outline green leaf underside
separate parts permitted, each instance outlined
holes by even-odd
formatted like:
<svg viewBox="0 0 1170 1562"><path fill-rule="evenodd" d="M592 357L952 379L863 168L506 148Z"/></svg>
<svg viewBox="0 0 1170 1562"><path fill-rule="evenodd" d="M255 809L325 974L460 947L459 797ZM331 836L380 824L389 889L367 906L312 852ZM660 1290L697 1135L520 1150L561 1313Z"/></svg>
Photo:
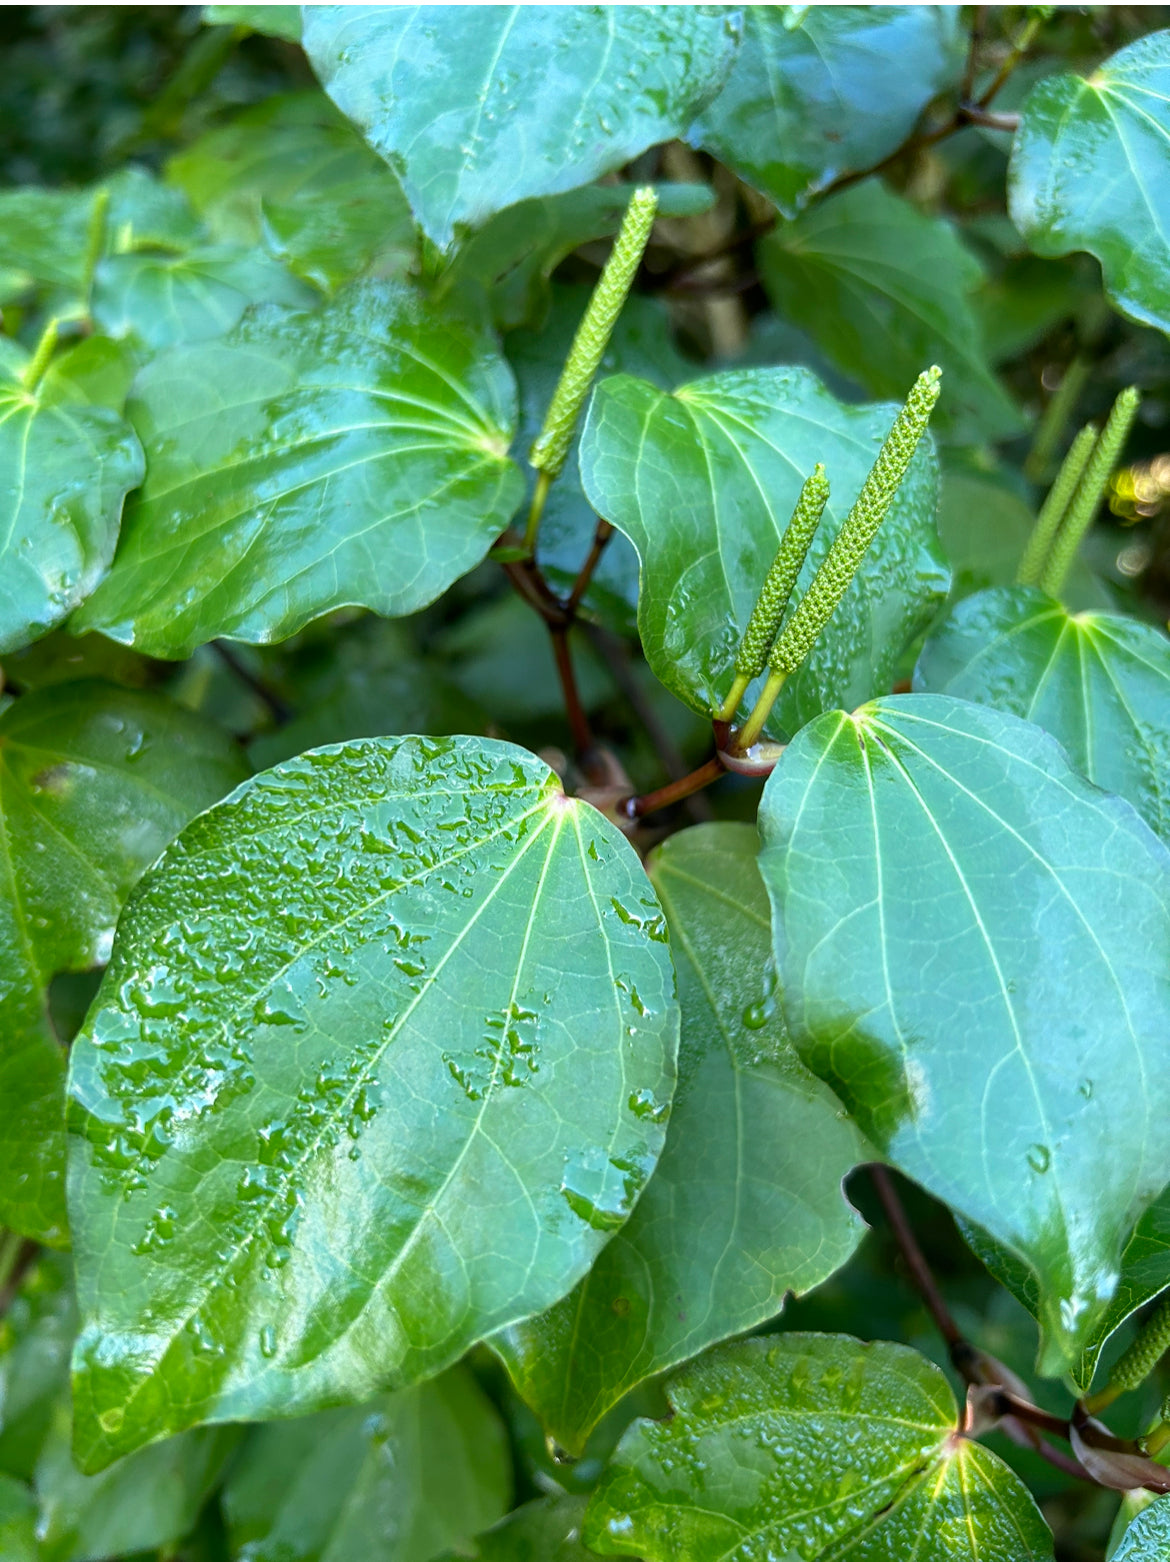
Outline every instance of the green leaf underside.
<svg viewBox="0 0 1170 1562"><path fill-rule="evenodd" d="M440 10L415 6L305 6L303 36L305 51L328 93L399 175L418 223L439 248L449 248L458 227L481 225L496 212L531 197L565 192L618 168L649 147L679 137L719 88L731 63L736 37L735 13L701 7L664 12L652 7L449 6Z"/></svg>
<svg viewBox="0 0 1170 1562"><path fill-rule="evenodd" d="M820 191L844 174L877 165L906 140L923 108L961 74L963 49L958 13L953 7L925 6L751 6L745 10L743 42L724 88L689 134L691 142L712 154L776 203L785 217L793 217Z"/></svg>
<svg viewBox="0 0 1170 1562"><path fill-rule="evenodd" d="M155 351L182 343L195 343L221 336L236 326L250 304L270 302L304 310L315 302L315 294L264 252L233 245L207 245L176 255L141 253L111 256L97 268L92 308L96 325L115 338L130 338Z"/></svg>
<svg viewBox="0 0 1170 1562"><path fill-rule="evenodd" d="M78 386L59 379L29 393L20 381L28 357L12 342L0 344L0 653L18 649L60 623L98 584L113 557L124 495L143 478L143 455L136 436L114 409L88 404Z"/></svg>
<svg viewBox="0 0 1170 1562"><path fill-rule="evenodd" d="M587 1500L580 1496L541 1497L514 1510L495 1528L478 1537L471 1547L443 1554L436 1562L457 1562L457 1558L471 1558L478 1562L586 1562L595 1554L585 1548L580 1538Z"/></svg>
<svg viewBox="0 0 1170 1562"><path fill-rule="evenodd" d="M876 180L866 181L827 199L791 223L782 225L759 246L764 282L777 312L810 334L838 368L853 378L871 395L901 398L924 367L939 363L946 378L934 425L969 441L1004 438L1022 431L1020 415L992 372L982 344L977 316L969 295L983 282L983 270L947 219L925 215Z"/></svg>
<svg viewBox="0 0 1170 1562"><path fill-rule="evenodd" d="M6 1105L0 1123L0 1221L9 1228L56 1243L65 1238L63 1105L65 1062L47 1013L47 983L58 972L86 970L106 959L122 903L135 881L192 815L219 798L248 774L241 752L219 728L153 694L82 682L27 694L0 715L0 1094Z"/></svg>
<svg viewBox="0 0 1170 1562"><path fill-rule="evenodd" d="M1170 237L1164 220L1166 183L1170 175L1170 32L1159 31L1137 40L1103 63L1087 81L1074 73L1052 76L1039 83L1026 99L1013 144L1008 193L1011 217L1032 250L1051 257L1085 249L1099 258L1107 294L1122 312L1142 323L1170 331Z"/></svg>
<svg viewBox="0 0 1170 1562"><path fill-rule="evenodd" d="M1162 1497L1138 1514L1125 1531L1118 1549L1112 1555L1111 1562L1163 1562L1170 1553L1170 1497Z"/></svg>
<svg viewBox="0 0 1170 1562"><path fill-rule="evenodd" d="M462 1546L506 1512L511 1498L511 1465L505 1430L493 1406L467 1370L457 1367L435 1380L373 1401L257 1428L231 1472L222 1499L233 1553L253 1562L362 1562L375 1556L381 1562L428 1562L447 1546Z"/></svg>
<svg viewBox="0 0 1170 1562"><path fill-rule="evenodd" d="M915 672L915 690L949 695L1006 710L1044 728L1064 746L1074 766L1102 788L1125 797L1163 839L1170 839L1170 736L1164 723L1170 708L1170 641L1163 630L1113 613L1070 613L1040 590L1016 587L982 593L963 602L927 641Z"/></svg>
<svg viewBox="0 0 1170 1562"><path fill-rule="evenodd" d="M239 114L228 125L212 130L169 161L166 176L184 191L218 240L242 245L264 242L296 273L328 291L358 275L376 261L380 275L398 271L412 258L416 245L414 223L400 185L391 170L365 144L324 93L315 91L275 96Z"/></svg>
<svg viewBox="0 0 1170 1562"><path fill-rule="evenodd" d="M565 799L551 771L524 751L492 740L402 738L320 749L258 777L194 823L161 859L124 914L103 988L72 1056L72 1201L83 1330L74 1362L78 1450L87 1468L193 1422L302 1412L432 1377L479 1339L554 1302L574 1285L628 1214L662 1147L661 1115L672 1091L679 1019L661 911L640 865L620 834L587 805Z"/></svg>
<svg viewBox="0 0 1170 1562"><path fill-rule="evenodd" d="M940 1369L905 1347L885 1342L864 1345L846 1336L794 1334L744 1342L715 1351L679 1375L668 1388L674 1414L668 1422L639 1421L626 1433L588 1508L585 1535L588 1546L604 1555L636 1555L649 1562L752 1562L768 1556L797 1562L899 1562L969 1557L974 1562L1039 1562L1052 1556L1052 1539L1026 1488L991 1451L955 1435L958 1408Z"/></svg>
<svg viewBox="0 0 1170 1562"><path fill-rule="evenodd" d="M659 846L647 865L670 927L682 1014L679 1081L663 1156L634 1213L575 1291L545 1316L517 1326L496 1343L516 1384L558 1444L578 1455L596 1422L636 1383L777 1314L788 1292L802 1293L825 1279L851 1256L864 1227L841 1193L842 1180L867 1151L834 1097L800 1065L790 1047L769 978L772 941L767 897L755 862L759 841L751 825L720 823L695 827Z"/></svg>
<svg viewBox="0 0 1170 1562"><path fill-rule="evenodd" d="M391 617L416 611L478 563L513 513L522 491L521 476L505 454L514 428L514 389L506 365L486 342L400 286L368 283L354 287L313 315L263 308L219 341L173 349L150 362L137 379L128 412L147 449L147 481L127 509L118 554L106 580L73 621L151 654L178 658L219 635L255 642L279 641L334 607L359 604Z"/></svg>
<svg viewBox="0 0 1170 1562"><path fill-rule="evenodd" d="M1072 770L1061 748L1038 728L1006 714L941 695L879 699L851 716L828 714L799 733L768 781L761 806L762 872L771 897L786 1020L803 1061L835 1089L874 1144L907 1174L1028 1262L1040 1284L1044 1371L1059 1372L1081 1351L1116 1288L1122 1246L1137 1220L1170 1178L1170 1070L1170 855L1127 802L1101 793Z"/></svg>
<svg viewBox="0 0 1170 1562"><path fill-rule="evenodd" d="M579 447L582 485L592 507L630 537L641 558L639 629L648 664L669 690L702 714L719 708L732 683L735 652L805 478L822 461L833 491L797 588L802 593L859 491L897 410L889 405L845 407L804 368L727 371L694 381L669 396L645 381L619 374L598 384ZM828 707L853 705L889 687L899 653L945 595L949 582L933 526L937 472L929 440L923 443L859 572L803 669L790 679L777 703L769 731L791 733Z"/></svg>
<svg viewBox="0 0 1170 1562"><path fill-rule="evenodd" d="M1142 1216L1123 1250L1118 1287L1069 1372L1078 1390L1085 1392L1090 1388L1103 1349L1110 1336L1134 1314L1170 1286L1170 1192L1164 1191ZM1027 1267L975 1225L959 1219L960 1230L973 1251L992 1273L1035 1317L1039 1314L1040 1304L1035 1278Z"/></svg>
<svg viewBox="0 0 1170 1562"><path fill-rule="evenodd" d="M507 355L516 375L520 402L520 427L516 443L517 452L527 452L538 433L589 298L588 289L557 284L552 291L552 309L541 331L514 332L506 341ZM661 301L633 295L624 306L603 360L602 373L631 373L668 390L688 377L693 369L675 347L670 337L669 313ZM593 542L597 516L582 489L576 453L579 436L561 474L549 492L540 526L538 558L545 576L565 595L569 592ZM616 632L634 634L638 599L638 557L631 543L620 533L612 537L600 559L585 600L588 609Z"/></svg>

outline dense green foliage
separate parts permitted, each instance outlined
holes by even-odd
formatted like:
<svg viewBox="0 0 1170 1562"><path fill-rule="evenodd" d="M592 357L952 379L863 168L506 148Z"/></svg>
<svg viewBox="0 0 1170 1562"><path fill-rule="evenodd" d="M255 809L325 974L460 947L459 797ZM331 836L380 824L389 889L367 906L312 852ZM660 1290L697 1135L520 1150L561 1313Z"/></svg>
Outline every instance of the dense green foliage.
<svg viewBox="0 0 1170 1562"><path fill-rule="evenodd" d="M1170 1537L1170 953L1170 28L1160 7L10 7L0 31L0 1203L0 1562L766 1562L1166 1562Z"/></svg>

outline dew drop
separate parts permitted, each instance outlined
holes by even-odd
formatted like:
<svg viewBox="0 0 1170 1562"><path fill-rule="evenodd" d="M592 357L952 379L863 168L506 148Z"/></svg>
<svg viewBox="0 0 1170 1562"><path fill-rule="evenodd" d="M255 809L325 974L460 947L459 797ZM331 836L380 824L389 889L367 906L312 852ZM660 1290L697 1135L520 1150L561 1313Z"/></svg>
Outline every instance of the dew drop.
<svg viewBox="0 0 1170 1562"><path fill-rule="evenodd" d="M1032 1170L1039 1174L1047 1173L1051 1163L1051 1153L1047 1145L1033 1144L1027 1152L1027 1161Z"/></svg>
<svg viewBox="0 0 1170 1562"><path fill-rule="evenodd" d="M266 1358L270 1359L276 1354L277 1340L275 1327L271 1324L267 1324L260 1330L259 1343L261 1354Z"/></svg>

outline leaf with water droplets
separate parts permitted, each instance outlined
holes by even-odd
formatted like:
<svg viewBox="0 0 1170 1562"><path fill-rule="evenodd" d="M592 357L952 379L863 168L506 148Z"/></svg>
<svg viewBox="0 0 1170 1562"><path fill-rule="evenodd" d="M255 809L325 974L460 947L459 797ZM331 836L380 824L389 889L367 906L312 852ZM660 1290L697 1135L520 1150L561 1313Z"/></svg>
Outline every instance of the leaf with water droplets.
<svg viewBox="0 0 1170 1562"><path fill-rule="evenodd" d="M462 1559L472 1559L476 1562L586 1562L596 1554L587 1550L581 1539L586 1499L580 1496L557 1496L538 1499L513 1510L503 1521L458 1552L446 1552L434 1562L458 1562Z"/></svg>
<svg viewBox="0 0 1170 1562"><path fill-rule="evenodd" d="M358 1405L275 1423L256 1429L226 1483L222 1502L233 1554L260 1562L426 1562L448 1546L466 1547L472 1536L501 1517L509 1506L512 1476L506 1432L497 1412L466 1368L456 1367L433 1381Z"/></svg>
<svg viewBox="0 0 1170 1562"><path fill-rule="evenodd" d="M793 217L819 192L846 173L873 167L903 144L929 101L961 77L965 48L958 10L947 6L758 6L745 9L744 39L725 86L688 135L691 143L709 152L776 203L785 217Z"/></svg>
<svg viewBox="0 0 1170 1562"><path fill-rule="evenodd" d="M1008 194L1011 218L1035 254L1051 257L1086 249L1100 260L1106 292L1118 309L1135 320L1170 332L1170 239L1163 220L1170 169L1170 31L1156 31L1131 43L1103 63L1087 80L1074 73L1050 75L1036 85L1026 100L1013 142Z"/></svg>
<svg viewBox="0 0 1170 1562"><path fill-rule="evenodd" d="M62 374L30 391L22 381L31 360L17 344L0 341L0 653L17 649L45 634L94 590L113 558L124 496L142 480L144 455L133 431L114 409L91 403L81 385Z"/></svg>
<svg viewBox="0 0 1170 1562"><path fill-rule="evenodd" d="M800 368L727 371L688 383L672 394L626 374L601 381L594 395L579 451L582 485L591 506L630 538L642 559L638 622L647 661L666 687L702 714L718 709L731 686L736 649L805 479L823 461L833 491L797 589L804 590L856 497L898 409L890 405L844 406L809 371ZM787 682L769 729L782 736L838 703L851 705L889 688L902 647L928 623L950 583L934 528L937 476L930 438L924 439L885 521L834 617L802 670Z"/></svg>
<svg viewBox="0 0 1170 1562"><path fill-rule="evenodd" d="M0 1223L53 1243L65 1238L63 1097L65 1058L48 1017L47 988L54 974L88 969L105 961L122 904L138 877L193 814L221 797L249 773L240 750L217 727L156 694L82 681L23 695L0 715L0 1091L6 1107L0 1118Z"/></svg>
<svg viewBox="0 0 1170 1562"><path fill-rule="evenodd" d="M914 675L915 690L953 695L1007 711L1033 721L1057 738L1078 770L1105 789L1127 798L1161 837L1170 841L1170 732L1165 721L1170 710L1170 640L1161 628L1116 614L1100 612L1071 613L1040 590L1016 587L985 591L960 603L925 643Z"/></svg>
<svg viewBox="0 0 1170 1562"><path fill-rule="evenodd" d="M554 1303L580 1279L634 1204L660 1153L665 1124L630 1108L631 1097L670 1102L679 1020L663 913L631 847L591 806L566 798L548 767L515 746L487 739L375 739L314 751L260 775L192 824L157 863L122 917L107 975L71 1059L72 1214L83 1328L74 1362L79 1452L88 1468L196 1421L288 1415L432 1377L479 1339Z"/></svg>
<svg viewBox="0 0 1170 1562"><path fill-rule="evenodd" d="M1039 728L1005 713L938 694L879 699L851 715L829 713L805 729L787 749L766 785L761 807L761 868L772 902L777 958L790 1033L805 1063L836 1090L873 1143L906 1173L1016 1254L1037 1276L1043 1337L1042 1370L1057 1375L1076 1360L1116 1291L1122 1248L1135 1224L1170 1178L1170 854L1127 801L1102 793L1072 769L1063 750Z"/></svg>
<svg viewBox="0 0 1170 1562"><path fill-rule="evenodd" d="M885 1342L865 1344L844 1335L790 1334L751 1340L714 1351L681 1373L667 1389L674 1415L667 1422L639 1421L625 1434L586 1512L585 1543L601 1555L636 1555L646 1562L744 1562L758 1557L843 1562L940 1562L961 1555L976 1562L1051 1562L1052 1538L1026 1487L994 1453L957 1435L958 1411L950 1388L940 1369L907 1347Z"/></svg>
<svg viewBox="0 0 1170 1562"><path fill-rule="evenodd" d="M401 285L357 284L313 315L263 307L223 339L164 352L141 371L128 410L147 450L148 478L126 513L118 554L107 579L73 622L155 655L178 658L219 635L260 643L283 639L332 608L356 603L393 617L425 606L480 561L519 503L522 479L507 454L515 422L515 394L510 372L489 341Z"/></svg>
<svg viewBox="0 0 1170 1562"><path fill-rule="evenodd" d="M439 248L449 248L458 228L479 226L495 213L530 197L559 194L619 168L650 147L679 136L719 88L730 66L737 38L737 17L721 7L680 8L666 13L653 7L426 6L303 6L303 46L326 91L399 175L419 224Z"/></svg>
<svg viewBox="0 0 1170 1562"><path fill-rule="evenodd" d="M668 918L682 1012L679 1081L661 1161L632 1215L576 1290L547 1314L514 1327L494 1342L520 1391L560 1446L577 1455L600 1418L635 1384L779 1313L788 1292L800 1294L823 1281L849 1258L865 1228L842 1195L841 1182L856 1163L872 1156L838 1102L797 1060L785 1031L775 987L767 897L756 864L758 837L749 825L721 823L692 828L659 846L646 865ZM651 1117L665 1108L652 1100L631 1100L632 1109Z"/></svg>

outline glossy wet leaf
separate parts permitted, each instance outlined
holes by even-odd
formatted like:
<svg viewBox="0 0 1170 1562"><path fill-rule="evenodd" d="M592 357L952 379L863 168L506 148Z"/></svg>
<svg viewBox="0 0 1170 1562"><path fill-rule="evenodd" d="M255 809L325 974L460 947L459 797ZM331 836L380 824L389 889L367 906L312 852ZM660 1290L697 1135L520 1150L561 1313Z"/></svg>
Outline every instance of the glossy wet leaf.
<svg viewBox="0 0 1170 1562"><path fill-rule="evenodd" d="M1070 1378L1082 1393L1089 1389L1106 1342L1121 1325L1170 1286L1170 1194L1164 1191L1141 1217L1123 1251L1117 1288L1070 1370ZM1040 1300L1035 1277L1021 1261L973 1224L960 1220L960 1230L971 1248L999 1282L1036 1317L1040 1311Z"/></svg>
<svg viewBox="0 0 1170 1562"><path fill-rule="evenodd" d="M651 7L452 6L440 10L411 6L305 6L302 41L311 63L332 98L399 175L419 225L444 250L460 227L478 227L493 214L528 198L565 192L622 166L647 148L680 135L720 88L736 46L737 15L722 8L692 7L666 13Z"/></svg>
<svg viewBox="0 0 1170 1562"><path fill-rule="evenodd" d="M0 714L0 1091L7 1106L0 1123L0 1220L10 1228L57 1243L65 1238L63 1117L64 1056L51 1027L45 1001L49 979L59 972L84 970L105 961L122 904L138 877L193 814L221 797L248 773L243 757L225 733L159 695L82 681L25 695Z"/></svg>
<svg viewBox="0 0 1170 1562"><path fill-rule="evenodd" d="M1100 65L1087 80L1074 72L1049 76L1035 86L1023 105L1021 124L1014 138L1009 183L1011 217L1033 251L1047 257L1086 249L1100 260L1106 292L1117 308L1139 322L1170 331L1170 239L1163 220L1170 163L1170 32L1158 31L1136 40Z"/></svg>
<svg viewBox="0 0 1170 1562"><path fill-rule="evenodd" d="M387 165L366 145L323 92L315 91L275 96L238 114L230 123L209 131L169 161L167 177L184 191L217 238L230 243L265 244L297 274L328 291L375 266L380 276L404 272L417 248L414 225L401 185Z"/></svg>
<svg viewBox="0 0 1170 1562"><path fill-rule="evenodd" d="M466 1547L473 1535L502 1517L510 1503L512 1476L506 1433L497 1411L466 1369L458 1367L430 1382L366 1403L257 1427L232 1470L221 1497L233 1552L253 1562L403 1562L428 1562L448 1546Z"/></svg>
<svg viewBox="0 0 1170 1562"><path fill-rule="evenodd" d="M479 1536L470 1546L459 1551L445 1553L435 1562L456 1562L456 1558L472 1558L479 1562L587 1562L595 1553L586 1550L580 1538L587 1500L579 1496L557 1496L537 1499L514 1510L494 1528Z"/></svg>
<svg viewBox="0 0 1170 1562"><path fill-rule="evenodd" d="M1020 415L990 368L970 295L983 283L983 268L948 219L926 215L875 179L839 192L790 223L781 224L760 246L761 269L772 304L781 315L809 333L835 365L872 395L901 398L923 368L937 362L944 370L944 388L933 424L970 444L981 438L1000 439L1023 431Z"/></svg>
<svg viewBox="0 0 1170 1562"><path fill-rule="evenodd" d="M659 846L646 864L668 919L682 1013L678 1084L662 1160L628 1222L605 1249L584 1281L549 1313L513 1328L495 1342L518 1388L558 1444L578 1455L595 1423L635 1384L777 1314L789 1293L800 1294L823 1281L849 1258L865 1228L842 1195L842 1181L868 1151L835 1098L799 1064L787 1038L775 993L767 896L756 865L758 839L751 825L717 823L691 829Z"/></svg>
<svg viewBox="0 0 1170 1562"><path fill-rule="evenodd" d="M876 700L851 716L829 713L799 733L768 780L760 810L763 876L772 900L778 965L790 1034L805 1063L836 1090L868 1136L898 1167L1027 1262L1039 1281L1044 1371L1059 1374L1082 1350L1116 1290L1123 1244L1170 1176L1170 854L1127 802L1100 792L1071 768L1062 749L1037 727L996 710L935 694Z"/></svg>
<svg viewBox="0 0 1170 1562"><path fill-rule="evenodd" d="M510 517L522 492L519 474L506 455L515 418L512 376L489 342L400 286L372 284L352 288L312 315L263 308L219 341L174 349L155 358L139 375L128 410L147 450L148 478L125 516L119 552L109 576L74 622L155 655L180 657L219 635L257 642L280 640L332 608L355 603L390 616L415 612L478 563Z"/></svg>
<svg viewBox="0 0 1170 1562"><path fill-rule="evenodd" d="M0 653L18 649L60 623L98 584L114 555L124 496L143 479L143 452L133 431L113 408L88 403L80 386L60 378L29 391L22 380L30 359L15 343L0 342Z"/></svg>
<svg viewBox="0 0 1170 1562"><path fill-rule="evenodd" d="M236 326L250 304L274 303L302 309L312 306L316 295L263 251L230 245L206 246L176 254L149 252L115 255L102 262L96 273L92 307L96 324L114 338L129 338L154 351L181 343L199 342L221 336Z"/></svg>
<svg viewBox="0 0 1170 1562"><path fill-rule="evenodd" d="M823 189L844 174L873 167L906 141L926 103L958 79L963 67L963 42L957 9L943 6L757 6L744 10L744 38L725 86L688 135L693 144L702 147L775 202L784 216L792 217Z"/></svg>
<svg viewBox="0 0 1170 1562"><path fill-rule="evenodd" d="M1170 840L1170 640L1161 628L1113 613L1069 613L1059 602L1033 588L1010 587L978 594L957 606L924 646L915 674L915 690L945 694L1006 710L1036 723L1057 738L1078 770L1105 789L1127 798L1161 837Z"/></svg>
<svg viewBox="0 0 1170 1562"><path fill-rule="evenodd" d="M906 1562L942 1562L961 1555L973 1562L1039 1562L1052 1557L1052 1538L1029 1493L1012 1471L980 1444L955 1437L959 1411L943 1372L910 1349L884 1341L866 1345L844 1335L791 1334L752 1340L715 1351L681 1373L667 1389L674 1414L668 1422L637 1421L623 1439L587 1510L585 1537L590 1548L603 1555L635 1555L649 1562L749 1562L766 1557L805 1562Z"/></svg>
<svg viewBox="0 0 1170 1562"><path fill-rule="evenodd" d="M648 664L667 688L701 714L718 708L731 685L735 652L804 480L819 460L826 466L833 492L798 587L803 591L864 481L897 409L891 405L845 406L804 369L731 370L688 383L669 396L641 378L620 375L599 382L581 439L579 461L583 489L593 508L629 536L642 559L638 625ZM805 666L787 685L774 711L773 730L795 732L807 720L838 703L850 706L890 686L899 652L944 598L948 583L935 532L936 468L929 440L922 445L866 559Z"/></svg>
<svg viewBox="0 0 1170 1562"><path fill-rule="evenodd" d="M103 987L72 1054L73 1224L83 1329L74 1363L79 1451L87 1468L196 1421L288 1415L424 1380L501 1326L549 1306L575 1284L628 1213L660 1153L679 1023L664 923L652 888L622 835L587 805L565 799L552 772L522 749L486 739L379 739L316 751L261 775L195 822L161 859L123 917Z"/></svg>
<svg viewBox="0 0 1170 1562"><path fill-rule="evenodd" d="M1163 1496L1153 1502L1134 1519L1124 1532L1120 1545L1112 1554L1111 1562L1162 1562L1170 1552L1170 1497Z"/></svg>
<svg viewBox="0 0 1170 1562"><path fill-rule="evenodd" d="M589 289L557 284L552 290L549 316L539 331L514 331L506 341L506 353L516 375L520 401L520 425L515 449L526 454L538 433L589 297ZM662 301L633 295L624 306L602 363L603 374L628 373L668 391L689 377L693 369L671 340L669 313ZM549 493L541 522L538 557L547 578L565 595L569 592L593 542L598 517L582 488L577 459L578 435L561 474ZM620 533L610 538L585 599L586 608L617 633L635 633L639 574L638 557L630 541Z"/></svg>

